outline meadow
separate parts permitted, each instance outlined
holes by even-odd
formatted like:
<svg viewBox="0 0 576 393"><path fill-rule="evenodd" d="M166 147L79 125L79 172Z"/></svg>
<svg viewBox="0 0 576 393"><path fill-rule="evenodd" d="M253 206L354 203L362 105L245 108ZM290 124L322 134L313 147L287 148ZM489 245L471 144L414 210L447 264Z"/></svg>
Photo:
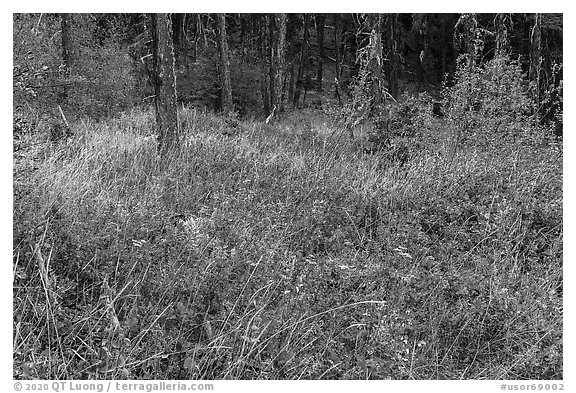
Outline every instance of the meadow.
<svg viewBox="0 0 576 393"><path fill-rule="evenodd" d="M179 109L179 126L185 136L181 148L165 160L159 157L154 136L154 111L138 108L98 122L85 119L73 124L74 136L51 142L40 121L35 132L23 137L14 156L14 269L14 377L38 379L562 379L562 287L562 143L546 136L504 137L488 143L452 143L454 119L436 119L428 109L421 112L409 135L399 140L397 150L370 151L361 128L352 142L344 125L322 111L311 109L289 112L269 124L257 119L239 119L231 125L222 117L188 105Z"/></svg>

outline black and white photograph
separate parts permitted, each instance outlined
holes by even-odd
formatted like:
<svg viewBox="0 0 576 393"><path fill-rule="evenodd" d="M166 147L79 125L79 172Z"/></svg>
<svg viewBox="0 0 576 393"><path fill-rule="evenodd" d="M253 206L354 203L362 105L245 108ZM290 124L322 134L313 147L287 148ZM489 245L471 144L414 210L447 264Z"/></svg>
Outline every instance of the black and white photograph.
<svg viewBox="0 0 576 393"><path fill-rule="evenodd" d="M493 390L523 390L502 381L536 381L546 390L564 390L563 273L563 13L308 13L186 13L186 4L173 13L12 13L12 208L12 379L26 391L26 381L71 381L62 391L91 389L90 381L164 381L158 390L192 390L184 384L194 380L200 390L212 390L206 381L334 381L497 381Z"/></svg>

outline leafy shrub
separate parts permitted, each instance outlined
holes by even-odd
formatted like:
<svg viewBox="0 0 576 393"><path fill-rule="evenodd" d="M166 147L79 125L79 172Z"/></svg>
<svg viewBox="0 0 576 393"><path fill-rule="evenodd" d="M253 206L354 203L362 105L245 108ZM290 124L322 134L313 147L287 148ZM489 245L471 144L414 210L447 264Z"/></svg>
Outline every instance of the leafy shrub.
<svg viewBox="0 0 576 393"><path fill-rule="evenodd" d="M14 105L25 109L28 117L41 117L46 115L61 118L56 105L61 105L66 114L70 117L72 113L99 118L114 115L133 106L141 103L142 91L138 84L135 62L127 55L127 49L110 39L99 42L92 33L95 23L88 15L76 14L73 23L70 27L72 32L72 67L68 71L62 63L60 33L60 17L56 14L13 14L17 22L13 34L14 43L13 64ZM37 114L28 114L33 107Z"/></svg>
<svg viewBox="0 0 576 393"><path fill-rule="evenodd" d="M513 60L506 56L498 56L486 63L478 65L469 62L467 54L458 59L454 85L444 90L444 95L448 105L448 120L461 133L462 138L482 144L492 141L496 137L500 138L507 137L518 138L524 136L528 130L532 128L529 115L532 110L533 104L530 98L529 85L518 61Z"/></svg>
<svg viewBox="0 0 576 393"><path fill-rule="evenodd" d="M105 40L101 47L94 44L80 46L79 55L81 60L73 70L67 81L73 85L68 92L68 106L72 113L82 113L92 118L99 119L112 116L135 106L141 105L142 89L138 84L134 62L130 57L125 49L119 46L111 40Z"/></svg>

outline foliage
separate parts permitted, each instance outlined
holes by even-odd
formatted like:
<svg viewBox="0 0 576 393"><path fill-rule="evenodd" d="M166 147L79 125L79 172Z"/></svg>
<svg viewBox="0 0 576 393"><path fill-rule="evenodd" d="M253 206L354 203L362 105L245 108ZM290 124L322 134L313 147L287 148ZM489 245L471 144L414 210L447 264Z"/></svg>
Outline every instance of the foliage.
<svg viewBox="0 0 576 393"><path fill-rule="evenodd" d="M133 60L129 57L125 50L119 47L112 41L107 41L100 47L83 47L81 58L86 60L80 63L75 71L76 76L72 76L71 81L74 87L70 96L70 110L76 113L84 113L94 118L100 118L107 117L141 104L141 93L136 80Z"/></svg>
<svg viewBox="0 0 576 393"><path fill-rule="evenodd" d="M348 125L352 127L369 118L374 116L381 117L385 109L384 102L390 95L384 85L382 66L383 61L382 57L380 32L375 29L370 23L372 18L365 16L364 23L369 31L368 33L369 38L364 47L358 49L356 60L359 71L351 83L351 99L347 104L346 108Z"/></svg>
<svg viewBox="0 0 576 393"><path fill-rule="evenodd" d="M110 39L97 43L91 32L94 22L89 15L75 15L71 28L73 32L73 66L67 71L61 60L60 23L58 15L44 14L15 14L13 68L14 106L22 108L27 113L27 117L47 116L56 117L60 116L56 107L60 102L64 111L71 116L78 114L98 119L112 115L139 104L138 98L141 94L137 82L133 60L128 55L126 49Z"/></svg>
<svg viewBox="0 0 576 393"><path fill-rule="evenodd" d="M551 68L550 72L551 76L542 94L542 98L536 111L540 116L541 123L553 122L557 125L562 125L563 121L563 64L554 63Z"/></svg>
<svg viewBox="0 0 576 393"><path fill-rule="evenodd" d="M316 107L286 111L265 122L254 119L261 109L261 15L228 15L233 100L240 116L218 116L219 85L211 16L177 17L179 126L183 142L165 158L158 155L154 112L141 101L152 94L145 74L149 50L145 19L138 15L74 14L73 67L62 67L59 15L15 15L14 19L13 324L13 374L16 379L563 379L563 239L562 146L537 119L543 110L563 102L561 65L547 77L548 88L534 93L535 86L524 75L522 33L533 22L525 16L512 16L496 52L489 31L494 15L474 15L475 62L462 58L456 67L448 22L459 15L398 15L398 65L405 93L391 100L384 83L386 55L380 41L381 15L341 15L343 70L352 78L350 98L341 109L329 92L308 92ZM295 65L303 36L298 15L288 18L286 49ZM447 76L442 103L434 89L418 93L419 87L429 87L438 73ZM323 74L330 79L335 73L331 61L324 61ZM71 125L60 118L59 104ZM549 36L548 49L559 47ZM415 88L410 74L418 72Z"/></svg>
<svg viewBox="0 0 576 393"><path fill-rule="evenodd" d="M62 73L58 59L59 46L57 46L55 40L46 39L56 33L53 26L55 22L48 16L44 16L44 21L47 26L53 28L41 29L44 25L38 15L26 14L14 14L13 47L13 88L15 105L23 105L29 100L33 101L39 95L39 90L43 90L43 85L49 85L56 82Z"/></svg>
<svg viewBox="0 0 576 393"><path fill-rule="evenodd" d="M448 120L460 137L459 143L466 141L483 145L493 142L502 138L511 138L511 140L521 140L533 138L539 139L543 135L535 125L531 114L534 113L535 103L531 98L529 84L518 62L511 59L506 55L494 58L485 64L473 65L465 54L459 60L454 85L444 89L444 97L447 108Z"/></svg>

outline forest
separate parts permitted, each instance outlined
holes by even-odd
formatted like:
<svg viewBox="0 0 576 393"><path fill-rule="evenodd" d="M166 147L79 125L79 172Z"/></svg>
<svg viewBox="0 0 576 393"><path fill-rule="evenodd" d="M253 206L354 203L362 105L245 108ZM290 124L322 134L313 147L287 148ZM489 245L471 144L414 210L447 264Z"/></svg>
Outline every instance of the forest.
<svg viewBox="0 0 576 393"><path fill-rule="evenodd" d="M563 380L563 14L542 13L236 14L177 13L169 14L13 14L13 379L220 380L368 379L389 380Z"/></svg>

